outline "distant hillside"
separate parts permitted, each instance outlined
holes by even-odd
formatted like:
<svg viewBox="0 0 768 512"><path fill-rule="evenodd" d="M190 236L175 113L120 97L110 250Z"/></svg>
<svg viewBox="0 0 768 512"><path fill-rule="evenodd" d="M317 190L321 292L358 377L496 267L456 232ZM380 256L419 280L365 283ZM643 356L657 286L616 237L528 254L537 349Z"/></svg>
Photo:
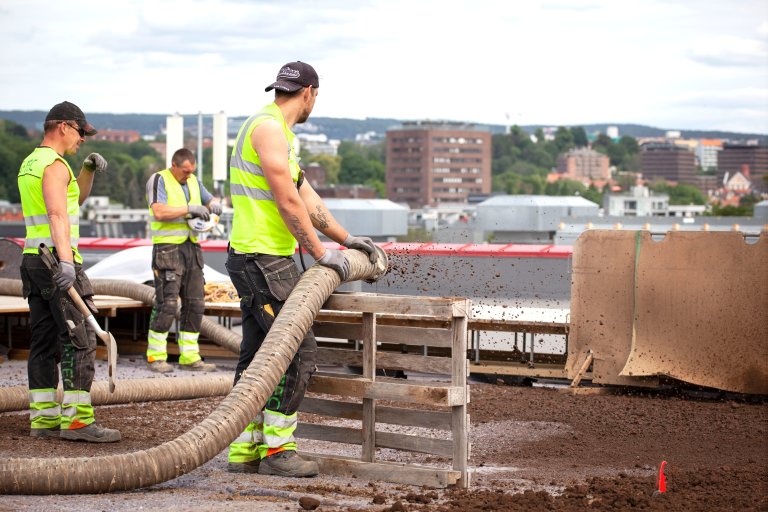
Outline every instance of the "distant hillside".
<svg viewBox="0 0 768 512"><path fill-rule="evenodd" d="M399 126L403 120L375 118L358 119L317 117L312 117L308 122L297 127L297 132L325 134L331 139L352 140L359 134L374 132L382 136L390 128ZM99 129L113 129L136 130L142 135L154 135L160 133L165 127L167 114L122 114L94 113L88 115L89 121ZM583 127L587 133L604 132L608 126L617 126L620 136L627 135L634 137L658 137L673 129L666 129L634 124L606 123L600 124L571 125ZM768 134L754 134L718 131L692 130L679 130L683 138L715 138L736 141L755 139L763 145L768 145ZM29 130L41 130L46 111L6 111L0 110L0 119L8 119L23 125ZM234 135L246 116L229 117L229 133ZM185 116L185 126L188 132L197 134L197 116ZM493 133L504 133L505 129L504 125L488 125L477 123L478 127L487 129ZM203 117L203 130L206 135L211 134L212 122L211 117ZM553 125L524 125L523 129L533 134L537 129L549 127Z"/></svg>

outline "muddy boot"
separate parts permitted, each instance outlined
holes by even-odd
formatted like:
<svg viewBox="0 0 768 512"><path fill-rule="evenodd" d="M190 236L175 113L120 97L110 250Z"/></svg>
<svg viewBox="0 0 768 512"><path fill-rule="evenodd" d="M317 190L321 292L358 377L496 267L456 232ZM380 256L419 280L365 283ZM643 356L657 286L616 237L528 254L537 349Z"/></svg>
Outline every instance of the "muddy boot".
<svg viewBox="0 0 768 512"><path fill-rule="evenodd" d="M155 361L149 362L147 364L148 370L159 373L169 373L174 371L172 366L165 361Z"/></svg>
<svg viewBox="0 0 768 512"><path fill-rule="evenodd" d="M45 437L53 437L57 438L60 437L60 431L59 427L54 427L50 428L30 428L30 436L38 438Z"/></svg>
<svg viewBox="0 0 768 512"><path fill-rule="evenodd" d="M115 429L111 429L103 427L95 422L87 426L78 429L64 430L59 431L62 439L100 443L107 443L120 441L121 435L119 431Z"/></svg>
<svg viewBox="0 0 768 512"><path fill-rule="evenodd" d="M193 371L207 372L211 372L216 370L216 365L211 363L206 363L201 360L195 362L190 364L180 364L180 369L184 370Z"/></svg>
<svg viewBox="0 0 768 512"><path fill-rule="evenodd" d="M286 477L313 477L319 474L319 468L317 463L313 461L305 461L293 450L284 450L262 459L259 468L259 474L266 475L274 475Z"/></svg>
<svg viewBox="0 0 768 512"><path fill-rule="evenodd" d="M227 471L231 473L258 473L260 465L260 459L256 459L256 460L239 463L237 462L229 462L227 467Z"/></svg>

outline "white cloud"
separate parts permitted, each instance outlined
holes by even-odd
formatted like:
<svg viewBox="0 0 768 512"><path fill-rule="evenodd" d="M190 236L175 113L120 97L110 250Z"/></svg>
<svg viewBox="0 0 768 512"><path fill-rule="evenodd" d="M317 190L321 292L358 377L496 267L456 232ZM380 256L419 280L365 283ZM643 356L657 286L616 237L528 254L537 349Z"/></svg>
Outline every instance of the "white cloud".
<svg viewBox="0 0 768 512"><path fill-rule="evenodd" d="M449 119L502 124L507 111L518 124L572 124L598 122L634 122L672 128L720 128L743 123L739 131L768 133L768 108L761 94L734 95L735 91L768 91L768 7L758 0L653 0L630 4L606 0L555 0L519 2L496 0L422 0L310 1L191 0L187 1L137 0L118 3L84 0L54 3L39 0L4 0L0 10L0 42L6 50L0 56L0 109L45 109L66 96L93 112L188 112L224 110L232 115L247 115L272 97L262 91L284 62L300 59L314 64L321 77L321 92L314 115L337 117L376 117Z"/></svg>

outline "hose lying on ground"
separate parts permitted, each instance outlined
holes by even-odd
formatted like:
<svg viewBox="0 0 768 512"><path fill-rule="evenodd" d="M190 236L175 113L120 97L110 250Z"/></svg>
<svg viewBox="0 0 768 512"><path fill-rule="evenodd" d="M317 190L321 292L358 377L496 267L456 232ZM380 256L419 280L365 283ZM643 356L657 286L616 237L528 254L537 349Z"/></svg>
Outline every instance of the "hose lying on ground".
<svg viewBox="0 0 768 512"><path fill-rule="evenodd" d="M149 449L132 453L98 457L31 459L14 458L0 461L0 494L64 494L95 493L134 489L161 483L185 474L212 459L233 441L262 408L278 383L296 353L305 333L309 330L322 305L340 283L339 274L328 268L316 264L305 273L285 304L253 360L231 392L209 416L191 430L175 439ZM385 253L377 248L379 256L375 265L370 263L366 254L353 249L345 252L350 265L349 280L376 280L386 273L387 261Z"/></svg>
<svg viewBox="0 0 768 512"><path fill-rule="evenodd" d="M149 401L180 400L227 395L231 391L233 379L231 375L215 375L178 378L158 378L130 379L130 385L118 385L113 393L109 392L108 382L102 381L94 382L91 389L91 401L93 405L109 405ZM14 386L12 387L0 387L0 412L20 411L29 409L29 386ZM63 394L62 387L58 387L57 400L60 404Z"/></svg>

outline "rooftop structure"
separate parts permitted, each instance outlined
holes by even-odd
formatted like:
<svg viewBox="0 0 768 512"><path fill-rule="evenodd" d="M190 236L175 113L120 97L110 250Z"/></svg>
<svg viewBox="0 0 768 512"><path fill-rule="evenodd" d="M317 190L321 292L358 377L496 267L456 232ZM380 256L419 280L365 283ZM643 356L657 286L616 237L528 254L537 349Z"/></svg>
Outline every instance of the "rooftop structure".
<svg viewBox="0 0 768 512"><path fill-rule="evenodd" d="M541 243L551 241L558 226L563 218L593 216L599 215L599 205L581 197L573 196L502 195L493 197L477 205L477 228L485 232L487 237L497 243L505 242L512 243Z"/></svg>
<svg viewBox="0 0 768 512"><path fill-rule="evenodd" d="M668 194L656 194L652 192L645 186L635 186L631 188L629 193L619 194L606 194L603 199L603 207L607 215L624 216L668 216L669 198Z"/></svg>

